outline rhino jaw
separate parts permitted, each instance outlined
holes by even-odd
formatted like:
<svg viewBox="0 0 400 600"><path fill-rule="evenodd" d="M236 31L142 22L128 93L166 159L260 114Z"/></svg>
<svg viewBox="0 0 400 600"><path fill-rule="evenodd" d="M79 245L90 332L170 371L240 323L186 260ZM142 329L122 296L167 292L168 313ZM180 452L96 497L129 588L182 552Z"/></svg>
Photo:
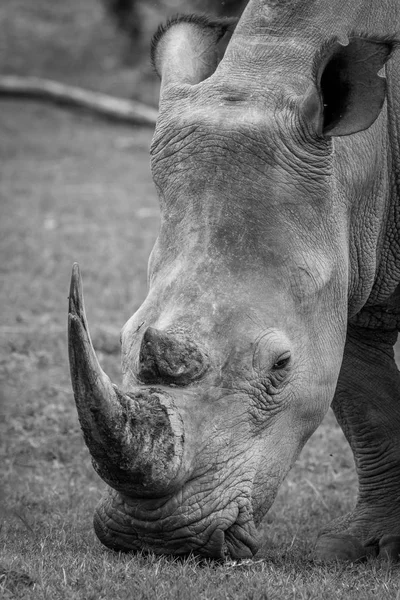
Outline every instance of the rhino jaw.
<svg viewBox="0 0 400 600"><path fill-rule="evenodd" d="M196 511L188 511L189 505L185 503L187 489L178 496L183 505L179 506L176 497L157 499L133 499L118 493L110 489L97 506L94 515L94 527L96 535L105 546L116 551L149 551L158 554L170 554L184 556L190 554L219 560L232 559L248 559L255 555L260 546L260 537L253 520L249 502L232 500L220 509L203 515L201 520L197 520Z"/></svg>
<svg viewBox="0 0 400 600"><path fill-rule="evenodd" d="M123 394L110 380L100 367L91 341L85 311L79 266L75 263L73 267L69 299L68 337L71 378L79 419L87 446L91 454L96 471L105 482L118 491L134 496L162 496L179 486L178 482L182 465L184 434L182 420L175 408L172 396L163 389L151 387L136 388L130 393Z"/></svg>

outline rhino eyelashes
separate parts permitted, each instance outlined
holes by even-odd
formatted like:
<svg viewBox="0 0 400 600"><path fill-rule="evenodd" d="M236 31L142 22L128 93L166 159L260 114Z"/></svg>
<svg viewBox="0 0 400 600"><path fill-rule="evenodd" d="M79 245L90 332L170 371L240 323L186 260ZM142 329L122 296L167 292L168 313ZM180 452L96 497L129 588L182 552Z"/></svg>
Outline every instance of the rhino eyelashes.
<svg viewBox="0 0 400 600"><path fill-rule="evenodd" d="M272 369L275 370L281 370L288 366L289 363L291 358L290 354L285 354L285 355L279 358L273 365Z"/></svg>

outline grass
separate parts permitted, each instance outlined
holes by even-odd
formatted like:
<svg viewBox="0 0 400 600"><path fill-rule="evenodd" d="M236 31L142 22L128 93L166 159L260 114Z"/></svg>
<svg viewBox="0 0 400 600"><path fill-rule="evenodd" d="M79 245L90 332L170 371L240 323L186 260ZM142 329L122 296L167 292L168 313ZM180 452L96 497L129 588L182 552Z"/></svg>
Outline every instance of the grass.
<svg viewBox="0 0 400 600"><path fill-rule="evenodd" d="M322 566L313 563L309 554L319 529L329 520L349 510L355 499L356 484L352 455L331 413L309 442L283 486L262 527L263 546L254 562L221 565L189 559L179 561L163 557L112 553L96 540L91 523L93 510L105 486L93 471L80 431L70 385L66 346L66 318L70 265L77 259L82 267L88 316L100 362L113 379L119 382L119 329L146 297L146 261L158 230L158 207L147 162L151 131L110 126L82 115L68 113L33 104L3 100L0 113L1 142L0 221L1 274L0 355L1 396L0 401L0 597L39 599L208 599L339 599L400 598L400 567L372 561L363 564ZM10 71L38 72L69 80L75 74L64 66L84 49L95 28L99 40L110 37L110 47L119 48L91 0L68 2L76 14L66 14L65 5L47 0L8 0L0 6L0 21L12 37L13 30L30 34L21 47L12 44L2 59ZM104 51L95 43L90 61L82 67L76 58L77 79L92 85L111 87L117 76L98 66L88 76L94 57ZM117 88L127 90L123 72ZM34 66L32 46L39 59ZM68 46L67 41L76 38L76 46Z"/></svg>

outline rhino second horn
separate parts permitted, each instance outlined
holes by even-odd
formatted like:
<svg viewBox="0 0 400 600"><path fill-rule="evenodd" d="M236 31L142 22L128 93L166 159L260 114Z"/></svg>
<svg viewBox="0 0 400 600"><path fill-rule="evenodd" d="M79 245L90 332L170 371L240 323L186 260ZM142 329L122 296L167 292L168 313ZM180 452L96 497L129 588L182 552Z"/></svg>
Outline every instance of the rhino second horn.
<svg viewBox="0 0 400 600"><path fill-rule="evenodd" d="M185 386L200 378L208 368L209 364L208 358L191 339L185 336L159 330L148 326L143 336L139 356L139 369L138 376L141 381L148 384L161 383Z"/></svg>
<svg viewBox="0 0 400 600"><path fill-rule="evenodd" d="M105 482L120 492L136 497L163 496L177 485L182 462L184 433L182 421L174 406L172 397L166 391L153 388L138 388L130 393L122 394L102 370L95 354L89 333L85 312L79 267L76 263L73 268L69 300L69 355L72 384L79 418L86 444L92 456L95 469Z"/></svg>

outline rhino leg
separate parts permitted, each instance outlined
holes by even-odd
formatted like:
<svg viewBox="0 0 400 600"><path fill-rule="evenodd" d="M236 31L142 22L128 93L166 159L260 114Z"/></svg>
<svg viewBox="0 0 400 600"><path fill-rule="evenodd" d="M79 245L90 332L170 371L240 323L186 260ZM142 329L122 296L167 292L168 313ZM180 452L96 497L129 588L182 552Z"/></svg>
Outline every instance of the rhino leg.
<svg viewBox="0 0 400 600"><path fill-rule="evenodd" d="M358 560L371 556L400 560L400 374L395 363L393 347L397 337L397 331L370 330L349 326L343 362L335 396L332 407L338 420L353 451L359 482L359 492L356 505L352 513L331 523L320 533L315 550L315 559L320 560Z"/></svg>

